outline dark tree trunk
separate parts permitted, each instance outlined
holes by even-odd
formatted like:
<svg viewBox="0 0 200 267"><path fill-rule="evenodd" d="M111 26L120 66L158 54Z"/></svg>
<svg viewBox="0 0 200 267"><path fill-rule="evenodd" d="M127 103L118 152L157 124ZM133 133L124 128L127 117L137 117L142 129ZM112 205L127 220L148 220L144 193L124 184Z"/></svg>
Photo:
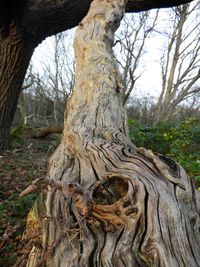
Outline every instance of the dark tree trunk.
<svg viewBox="0 0 200 267"><path fill-rule="evenodd" d="M94 0L88 14L79 25L75 41L76 65L76 86L66 108L65 121L62 142L50 160L50 165L47 178L39 179L25 191L22 195L38 190L43 191L28 217L24 241L31 246L27 266L70 267L86 266L97 267L144 267L149 266L164 267L189 266L196 267L200 266L200 235L199 194L182 168L170 159L157 156L150 151L143 148L137 149L130 143L126 123L126 114L122 106L120 99L121 82L112 51L114 33L119 24L124 12L125 0Z"/></svg>
<svg viewBox="0 0 200 267"><path fill-rule="evenodd" d="M23 34L19 31L17 26L13 22L9 28L8 34L0 34L0 154L8 147L8 135L12 122L15 112L19 96L24 78L29 62L33 52L33 48L31 45L27 45L24 39Z"/></svg>

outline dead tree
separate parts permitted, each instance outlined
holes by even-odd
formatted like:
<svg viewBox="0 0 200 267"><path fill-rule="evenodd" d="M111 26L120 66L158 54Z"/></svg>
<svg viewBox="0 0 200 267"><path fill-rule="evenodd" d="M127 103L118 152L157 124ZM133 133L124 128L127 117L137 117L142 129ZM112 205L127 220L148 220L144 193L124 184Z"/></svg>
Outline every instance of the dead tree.
<svg viewBox="0 0 200 267"><path fill-rule="evenodd" d="M154 266L190 266L195 267L200 266L200 239L199 192L195 191L193 184L182 168L172 160L162 156L158 156L143 148L136 149L129 140L126 122L126 115L120 99L121 81L113 55L112 48L114 41L114 33L122 19L126 3L126 0L94 0L87 15L79 25L75 40L76 76L77 81L72 95L67 104L62 142L51 159L47 178L36 180L22 195L38 190L42 191L36 203L28 216L26 233L23 240L28 240L31 249L26 266L70 267L85 266L107 267Z"/></svg>

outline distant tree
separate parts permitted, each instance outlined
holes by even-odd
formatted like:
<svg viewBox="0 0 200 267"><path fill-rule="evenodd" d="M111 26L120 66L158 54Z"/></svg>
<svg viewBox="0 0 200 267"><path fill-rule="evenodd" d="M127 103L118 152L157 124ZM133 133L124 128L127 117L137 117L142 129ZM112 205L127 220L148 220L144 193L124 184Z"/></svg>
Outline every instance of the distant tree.
<svg viewBox="0 0 200 267"><path fill-rule="evenodd" d="M56 35L46 41L37 49L29 66L24 82L17 107L18 107L14 122L19 122L21 116L21 121L26 124L41 126L58 123L63 123L64 110L67 99L70 95L75 82L74 77L74 59L72 51L71 41L73 33L65 32ZM43 48L45 46L49 48L44 53Z"/></svg>
<svg viewBox="0 0 200 267"><path fill-rule="evenodd" d="M54 122L57 123L59 122L61 117L63 117L65 105L68 97L70 95L75 82L74 77L74 64L73 55L70 56L70 50L67 44L69 38L71 38L70 34L64 33L60 33L55 35L51 41L52 49L45 55L49 57L46 61L44 57L40 62L41 64L41 68L38 72L38 76L43 83L47 94L49 94L49 98L53 101L54 105L53 112ZM42 75L39 73L42 72Z"/></svg>
<svg viewBox="0 0 200 267"><path fill-rule="evenodd" d="M116 57L122 77L122 87L123 85L122 94L123 104L125 105L130 95L135 87L136 81L140 78L142 78L141 72L141 65L143 64L142 59L145 52L145 45L148 39L155 28L158 15L158 9L156 13L151 19L149 11L141 12L137 16L131 15L125 17L120 28L121 30L117 32L115 44Z"/></svg>
<svg viewBox="0 0 200 267"><path fill-rule="evenodd" d="M31 62L29 66L22 88L17 106L17 109L13 123L22 123L26 125L36 126L38 121L38 127L43 120L43 123L48 125L49 118L52 117L53 119L53 102L49 96L46 89L46 85L40 77L39 74L34 72L34 69Z"/></svg>
<svg viewBox="0 0 200 267"><path fill-rule="evenodd" d="M152 95L145 94L141 94L138 96L134 95L134 97L130 97L130 98L126 107L127 112L129 119L132 119L137 121L146 126L152 125L154 119L155 111L155 97L150 96Z"/></svg>
<svg viewBox="0 0 200 267"><path fill-rule="evenodd" d="M169 121L177 110L178 105L187 99L195 95L199 94L200 90L199 82L200 74L200 36L199 32L200 28L200 21L198 18L200 10L200 1L196 1L192 3L173 8L169 13L172 24L166 31L166 41L165 42L166 46L161 59L162 77L162 89L158 100L156 109L155 122L160 120Z"/></svg>

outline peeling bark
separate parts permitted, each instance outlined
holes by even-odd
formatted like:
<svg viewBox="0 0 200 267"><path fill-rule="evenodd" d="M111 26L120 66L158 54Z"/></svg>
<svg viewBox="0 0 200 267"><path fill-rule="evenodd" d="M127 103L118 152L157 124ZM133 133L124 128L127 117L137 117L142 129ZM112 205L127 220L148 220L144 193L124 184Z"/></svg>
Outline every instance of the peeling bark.
<svg viewBox="0 0 200 267"><path fill-rule="evenodd" d="M199 194L182 168L170 159L156 155L143 148L136 149L129 140L126 122L126 115L120 100L121 81L112 52L114 33L122 19L125 8L125 0L94 0L87 15L80 24L75 38L76 70L76 85L72 96L67 104L62 142L50 160L50 165L47 177L35 181L22 195L35 191L43 191L27 219L27 228L23 239L30 244L31 250L28 260L27 266L69 267L86 266L106 267L153 266L190 266L195 267L200 266L200 237Z"/></svg>

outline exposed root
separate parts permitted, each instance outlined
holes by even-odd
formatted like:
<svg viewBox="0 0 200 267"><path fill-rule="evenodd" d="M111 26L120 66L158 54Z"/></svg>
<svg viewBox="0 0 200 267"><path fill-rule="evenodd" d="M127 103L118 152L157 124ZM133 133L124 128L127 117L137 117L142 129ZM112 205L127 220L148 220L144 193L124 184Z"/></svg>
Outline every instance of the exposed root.
<svg viewBox="0 0 200 267"><path fill-rule="evenodd" d="M118 228L124 227L130 217L134 217L137 213L138 209L131 201L131 197L136 191L134 192L130 177L114 173L109 173L103 177L102 182L98 182L89 188L85 190L82 186L75 184L63 184L62 182L48 178L40 178L36 180L26 189L21 193L21 196L24 196L33 192L38 191L44 190L48 190L48 186L56 189L60 191L64 197L72 196L72 204L76 209L76 216L79 216L78 221L83 217L89 222L89 224L93 223L97 225L101 224L106 231L114 231Z"/></svg>

